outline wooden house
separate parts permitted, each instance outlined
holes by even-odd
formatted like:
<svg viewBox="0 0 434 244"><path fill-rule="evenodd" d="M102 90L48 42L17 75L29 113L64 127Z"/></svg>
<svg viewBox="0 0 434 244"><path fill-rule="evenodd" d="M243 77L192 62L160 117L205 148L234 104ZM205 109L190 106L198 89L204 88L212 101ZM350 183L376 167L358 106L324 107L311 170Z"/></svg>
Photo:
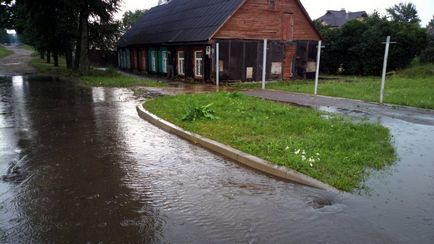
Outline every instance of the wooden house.
<svg viewBox="0 0 434 244"><path fill-rule="evenodd" d="M266 63L266 79L279 79L306 78L314 75L316 66L316 48L320 35L314 26L306 11L299 0L172 0L167 3L153 8L146 12L131 29L124 34L118 43L118 58L120 68L138 73L166 75L173 64L175 75L184 78L190 78L207 81L215 81L216 62L219 62L220 80L230 81L235 80L249 81L261 80L262 74L264 38L268 41ZM219 43L219 61L216 60L216 43Z"/></svg>

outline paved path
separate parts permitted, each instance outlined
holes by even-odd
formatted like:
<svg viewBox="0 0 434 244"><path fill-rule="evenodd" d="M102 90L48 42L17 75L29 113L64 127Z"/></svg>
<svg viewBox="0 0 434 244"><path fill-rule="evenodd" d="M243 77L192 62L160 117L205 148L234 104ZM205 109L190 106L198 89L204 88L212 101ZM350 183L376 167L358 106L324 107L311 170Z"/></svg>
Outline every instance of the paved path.
<svg viewBox="0 0 434 244"><path fill-rule="evenodd" d="M317 96L306 94L269 90L252 90L244 92L246 95L258 97L270 100L306 106L328 111L353 112L360 112L375 115L381 115L402 120L409 122L428 125L434 125L434 110L421 109L402 106L387 105L383 105L355 100L340 98L321 96Z"/></svg>
<svg viewBox="0 0 434 244"><path fill-rule="evenodd" d="M0 76L6 76L21 75L32 74L36 72L30 64L32 52L28 50L22 49L15 45L5 46L8 49L14 52L13 54L3 58L0 58Z"/></svg>

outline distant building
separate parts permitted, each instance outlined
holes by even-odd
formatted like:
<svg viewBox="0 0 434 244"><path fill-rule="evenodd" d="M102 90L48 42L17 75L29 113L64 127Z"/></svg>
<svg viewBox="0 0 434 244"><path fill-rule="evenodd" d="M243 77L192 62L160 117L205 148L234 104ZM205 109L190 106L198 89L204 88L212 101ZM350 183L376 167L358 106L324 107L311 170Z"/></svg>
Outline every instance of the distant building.
<svg viewBox="0 0 434 244"><path fill-rule="evenodd" d="M243 80L261 80L262 75L263 43L264 38L268 40L266 79L285 79L314 77L316 66L316 46L321 37L304 8L299 0L173 0L153 8L146 12L131 29L126 32L118 43L118 53L119 65L121 69L137 73L166 75L174 70L175 75L182 79L191 79L207 81L215 81L216 63L219 62L220 80L226 81ZM219 61L215 58L216 47L219 43Z"/></svg>
<svg viewBox="0 0 434 244"><path fill-rule="evenodd" d="M328 10L326 14L318 19L322 25L336 28L342 26L348 22L348 21L355 20L364 21L368 16L366 12L367 11L349 12L348 12L344 9L343 9L339 11L332 10Z"/></svg>

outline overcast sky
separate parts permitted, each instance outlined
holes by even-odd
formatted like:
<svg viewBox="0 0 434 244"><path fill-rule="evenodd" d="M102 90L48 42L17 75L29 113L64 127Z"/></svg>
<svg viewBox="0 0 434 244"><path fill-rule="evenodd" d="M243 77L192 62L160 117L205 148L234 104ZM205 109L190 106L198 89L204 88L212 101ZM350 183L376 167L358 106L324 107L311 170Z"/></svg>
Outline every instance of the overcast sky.
<svg viewBox="0 0 434 244"><path fill-rule="evenodd" d="M358 1L340 0L329 0L325 1L319 0L301 0L313 20L325 14L326 10L339 10L343 8L349 11L359 11L364 10L371 14L376 8L380 13L384 13L386 8L406 0L362 0ZM411 2L415 4L419 13L419 15L422 20L422 25L425 26L434 15L434 0L411 0L406 2ZM117 16L119 19L126 10L147 9L157 5L158 0L122 0L124 1L122 9L120 13Z"/></svg>

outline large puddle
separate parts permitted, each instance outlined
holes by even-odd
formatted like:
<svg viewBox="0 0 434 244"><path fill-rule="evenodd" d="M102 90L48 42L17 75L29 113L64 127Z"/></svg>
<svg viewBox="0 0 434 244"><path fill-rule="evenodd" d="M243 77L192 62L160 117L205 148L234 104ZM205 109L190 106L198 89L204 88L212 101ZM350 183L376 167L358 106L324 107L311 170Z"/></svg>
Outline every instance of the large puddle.
<svg viewBox="0 0 434 244"><path fill-rule="evenodd" d="M138 102L127 89L86 88L46 78L0 78L0 242L15 243L35 242L50 243L147 243L151 242L198 243L394 243L434 242L434 207L434 127L385 118L377 118L392 130L400 159L399 163L391 168L374 174L366 184L372 188L370 193L336 195L294 184L282 182L257 173L188 143L145 122L136 115L135 106Z"/></svg>

